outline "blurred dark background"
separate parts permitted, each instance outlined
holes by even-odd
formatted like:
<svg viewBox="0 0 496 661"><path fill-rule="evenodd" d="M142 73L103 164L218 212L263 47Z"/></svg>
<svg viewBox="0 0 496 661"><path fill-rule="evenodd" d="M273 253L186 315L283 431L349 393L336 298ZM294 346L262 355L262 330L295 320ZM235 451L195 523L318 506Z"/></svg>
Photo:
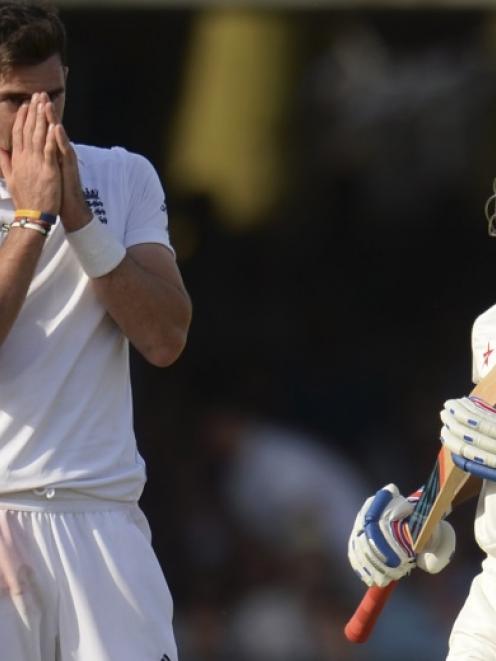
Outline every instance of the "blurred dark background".
<svg viewBox="0 0 496 661"><path fill-rule="evenodd" d="M347 564L346 545L355 514L363 499L391 480L406 494L423 482L439 449L439 411L445 399L466 394L471 388L471 326L476 316L496 302L493 268L496 245L488 239L483 210L496 174L496 14L480 10L395 10L103 9L61 7L69 33L71 70L66 124L73 141L107 146L120 145L148 156L159 172L167 190L171 235L195 311L188 348L175 366L163 371L149 366L132 353L136 431L150 476L142 502L154 532L154 543L176 602L176 629L182 661L397 661L445 659L449 629L481 560L471 532L475 502L452 514L459 547L451 566L436 578L417 572L399 586L367 647L354 648L344 641L341 630L363 591Z"/></svg>

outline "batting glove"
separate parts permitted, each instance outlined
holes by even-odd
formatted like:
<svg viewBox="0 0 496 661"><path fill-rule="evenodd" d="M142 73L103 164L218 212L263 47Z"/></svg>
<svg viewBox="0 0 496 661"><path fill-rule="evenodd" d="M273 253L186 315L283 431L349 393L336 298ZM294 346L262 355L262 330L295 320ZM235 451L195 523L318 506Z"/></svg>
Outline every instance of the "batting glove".
<svg viewBox="0 0 496 661"><path fill-rule="evenodd" d="M395 484L389 484L379 491L374 496L367 499L357 516L349 541L348 550L349 561L360 579L369 586L386 587L392 580L398 580L409 573L417 566L430 573L438 573L448 564L454 552L456 543L455 533L451 525L446 521L441 521L436 528L427 546L422 553L416 555L412 549L410 536L407 529L408 519L421 495L421 490L407 499L400 494Z"/></svg>
<svg viewBox="0 0 496 661"><path fill-rule="evenodd" d="M444 425L441 431L441 441L452 453L454 462L462 469L484 479L496 480L496 410L476 397L464 397L459 399L446 401L440 415Z"/></svg>

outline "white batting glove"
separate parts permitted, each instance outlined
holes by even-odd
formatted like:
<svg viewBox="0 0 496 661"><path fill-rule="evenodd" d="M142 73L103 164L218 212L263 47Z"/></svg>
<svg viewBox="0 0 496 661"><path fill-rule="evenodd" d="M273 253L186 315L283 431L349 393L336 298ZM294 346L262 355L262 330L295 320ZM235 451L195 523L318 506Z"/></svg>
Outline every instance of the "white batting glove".
<svg viewBox="0 0 496 661"><path fill-rule="evenodd" d="M475 397L465 397L455 400L448 400L440 414L444 425L441 431L441 441L452 453L454 462L464 470L485 479L496 480L496 410L481 400Z"/></svg>
<svg viewBox="0 0 496 661"><path fill-rule="evenodd" d="M348 550L349 561L360 579L369 586L386 587L392 580L398 580L409 573L416 566L430 573L438 573L448 564L454 552L456 543L455 533L451 525L446 521L440 521L429 543L422 553L415 555L406 528L408 519L421 493L416 494L409 499L403 498L395 484L389 484L379 491L373 496L367 499L357 516L349 541Z"/></svg>

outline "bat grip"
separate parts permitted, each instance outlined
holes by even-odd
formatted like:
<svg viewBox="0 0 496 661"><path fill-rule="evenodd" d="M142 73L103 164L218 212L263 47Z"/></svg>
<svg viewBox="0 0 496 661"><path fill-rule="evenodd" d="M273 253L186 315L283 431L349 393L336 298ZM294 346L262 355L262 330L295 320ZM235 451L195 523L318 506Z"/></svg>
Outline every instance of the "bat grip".
<svg viewBox="0 0 496 661"><path fill-rule="evenodd" d="M344 630L346 638L351 642L356 643L362 643L367 640L374 626L376 621L384 606L389 596L396 586L398 582L394 581L384 588L374 587L369 588L365 594L355 612L346 625Z"/></svg>

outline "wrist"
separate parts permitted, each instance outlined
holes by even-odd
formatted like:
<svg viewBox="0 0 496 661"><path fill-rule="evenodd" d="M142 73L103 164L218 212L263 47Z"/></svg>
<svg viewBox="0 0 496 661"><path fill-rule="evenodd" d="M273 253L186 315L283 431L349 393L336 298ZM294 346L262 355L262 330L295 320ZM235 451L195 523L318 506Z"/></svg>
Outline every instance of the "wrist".
<svg viewBox="0 0 496 661"><path fill-rule="evenodd" d="M47 202L31 200L24 200L20 199L13 195L12 197L13 199L14 208L16 211L29 210L37 210L52 216L57 217L60 211L60 205L49 201Z"/></svg>
<svg viewBox="0 0 496 661"><path fill-rule="evenodd" d="M57 215L38 209L29 209L23 208L21 209L17 208L14 213L14 217L16 221L22 220L40 224L49 229L56 223Z"/></svg>
<svg viewBox="0 0 496 661"><path fill-rule="evenodd" d="M75 232L82 229L92 222L93 218L93 215L90 209L86 207L86 209L82 209L70 214L64 214L61 218L62 223L65 229L68 234Z"/></svg>
<svg viewBox="0 0 496 661"><path fill-rule="evenodd" d="M90 278L98 278L105 275L117 267L126 255L126 249L97 218L92 216L91 221L77 230L67 233L67 240L76 254L83 269Z"/></svg>

